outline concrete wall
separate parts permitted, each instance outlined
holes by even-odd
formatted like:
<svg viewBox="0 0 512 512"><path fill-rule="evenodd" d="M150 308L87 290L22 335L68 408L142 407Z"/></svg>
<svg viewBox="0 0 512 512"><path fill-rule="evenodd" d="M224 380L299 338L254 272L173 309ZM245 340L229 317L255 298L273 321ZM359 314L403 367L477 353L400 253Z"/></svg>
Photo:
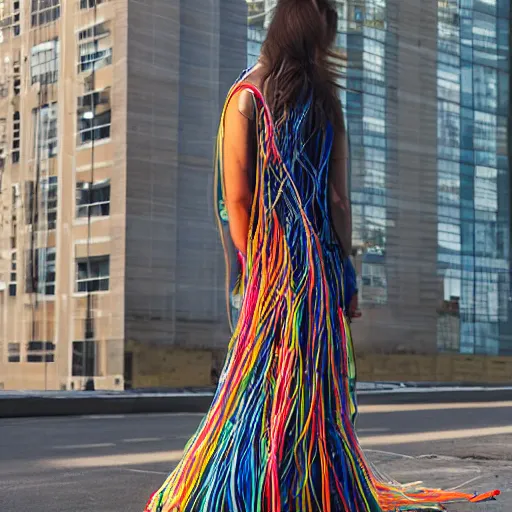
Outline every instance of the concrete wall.
<svg viewBox="0 0 512 512"><path fill-rule="evenodd" d="M408 0L406 8L401 0L387 0L386 79L387 83L386 112L387 157L386 168L386 224L385 263L387 278L387 299L383 305L363 304L364 316L354 326L355 339L364 352L401 352L405 345L409 351L420 353L436 353L437 308L440 300L437 272L437 102L436 62L437 2L433 0ZM351 148L357 153L359 148Z"/></svg>
<svg viewBox="0 0 512 512"><path fill-rule="evenodd" d="M512 384L512 358L507 357L468 356L443 354L433 355L403 355L365 354L358 355L357 362L358 380L365 382L398 382L402 381L421 382L491 384Z"/></svg>
<svg viewBox="0 0 512 512"><path fill-rule="evenodd" d="M225 318L224 261L213 215L213 168L214 148L220 113L229 87L245 67L247 56L246 4L239 0L199 0L191 2L184 0L181 4L181 27L179 164L177 218L177 236L176 343L189 347L211 347L227 345L229 335Z"/></svg>
<svg viewBox="0 0 512 512"><path fill-rule="evenodd" d="M128 15L127 137L126 230L126 297L125 320L127 338L164 342L174 342L174 319L176 275L176 214L178 159L179 100L180 2L176 0L162 1L144 1L128 0Z"/></svg>
<svg viewBox="0 0 512 512"><path fill-rule="evenodd" d="M223 300L224 266L214 222L212 201L214 140L222 102L229 86L245 66L246 54L245 2L231 0L201 1L155 0L142 2L129 0L128 83L127 249L126 254L126 330L128 339L193 347L208 347L227 344L228 336Z"/></svg>
<svg viewBox="0 0 512 512"><path fill-rule="evenodd" d="M512 384L512 357L462 356L455 355L375 354L360 353L357 358L358 380L364 382L397 382L401 381L422 382L486 384ZM212 368L221 369L223 364L223 351L216 351L193 349L181 349L173 346L127 341L126 351L131 354L133 359L131 387L139 389L156 388L206 387L216 381L212 375ZM20 363L20 370L9 374L8 364L0 364L0 389L13 390L25 390L44 389L45 381L48 389L59 389L59 381L54 365L48 365L45 373L44 365L37 363ZM95 379L96 389L119 389L119 383L114 376ZM84 385L83 378L72 379L75 389L82 389Z"/></svg>
<svg viewBox="0 0 512 512"><path fill-rule="evenodd" d="M469 356L446 354L382 354L366 353L359 350L356 361L359 382L429 382L463 384L512 384L512 357ZM219 350L181 349L175 347L129 341L126 346L129 353L133 354L133 373L132 388L208 386L215 382L224 363L225 351ZM212 375L212 368L217 372Z"/></svg>
<svg viewBox="0 0 512 512"><path fill-rule="evenodd" d="M136 389L145 388L159 388L206 387L211 385L212 352L205 350L192 350L182 349L167 345L142 343L129 340L126 344L126 351L131 354L132 362L132 374L131 387Z"/></svg>

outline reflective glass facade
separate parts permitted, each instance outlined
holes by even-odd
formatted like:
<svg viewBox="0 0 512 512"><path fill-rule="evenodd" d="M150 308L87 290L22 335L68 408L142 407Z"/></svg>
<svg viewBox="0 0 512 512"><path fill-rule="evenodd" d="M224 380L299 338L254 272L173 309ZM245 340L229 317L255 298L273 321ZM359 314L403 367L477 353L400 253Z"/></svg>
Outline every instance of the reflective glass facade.
<svg viewBox="0 0 512 512"><path fill-rule="evenodd" d="M386 254L387 236L387 173L388 161L387 154L388 138L386 78L387 64L386 0L374 0L365 2L338 3L340 36L338 45L347 51L348 63L342 98L346 111L350 135L352 164L351 169L351 192L353 219L353 242L358 251L360 300L364 304L386 304L388 295L387 290Z"/></svg>
<svg viewBox="0 0 512 512"><path fill-rule="evenodd" d="M512 354L510 303L509 251L510 237L509 179L510 53L510 0L441 0L411 4L398 0L346 0L336 2L339 15L338 46L347 52L347 65L342 94L351 136L352 174L353 236L364 317L355 327L359 345L374 350L422 353L443 352L497 355ZM249 1L248 64L253 64L257 58L275 0Z"/></svg>
<svg viewBox="0 0 512 512"><path fill-rule="evenodd" d="M495 355L512 352L509 340L509 303L510 289L509 256L510 219L509 202L509 134L508 117L510 113L509 75L510 53L509 42L510 6L508 1L490 0L439 0L437 92L438 100L438 264L443 283L444 311L458 318L459 332L447 338L441 328L438 333L439 350Z"/></svg>

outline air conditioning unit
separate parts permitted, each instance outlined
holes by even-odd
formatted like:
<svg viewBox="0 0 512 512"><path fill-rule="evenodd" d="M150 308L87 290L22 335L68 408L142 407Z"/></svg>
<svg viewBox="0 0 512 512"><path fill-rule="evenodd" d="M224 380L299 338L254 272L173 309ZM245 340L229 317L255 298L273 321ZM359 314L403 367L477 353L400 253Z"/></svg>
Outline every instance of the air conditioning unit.
<svg viewBox="0 0 512 512"><path fill-rule="evenodd" d="M6 290L7 289L7 285L4 281L0 281L0 292L2 292Z"/></svg>

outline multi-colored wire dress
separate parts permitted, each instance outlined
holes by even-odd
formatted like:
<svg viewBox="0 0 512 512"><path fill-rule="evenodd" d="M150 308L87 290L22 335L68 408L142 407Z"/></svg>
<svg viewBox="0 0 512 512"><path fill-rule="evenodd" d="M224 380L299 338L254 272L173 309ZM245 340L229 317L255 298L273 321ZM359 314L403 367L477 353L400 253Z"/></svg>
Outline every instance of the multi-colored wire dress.
<svg viewBox="0 0 512 512"><path fill-rule="evenodd" d="M242 75L230 91L226 103L241 89L251 90L257 107L258 152L254 201L252 210L247 259L239 258L230 239L224 200L222 164L224 121L223 113L218 136L215 192L219 226L227 257L229 314L233 329L226 362L212 405L195 434L186 446L182 460L147 504L145 512L363 512L444 510L442 503L463 500L476 502L491 499L500 492L496 491L481 495L418 488L382 481L366 460L358 441L354 425L357 412L355 392L355 366L349 325L344 308L354 290L354 269L344 260L331 224L328 202L328 174L333 135L331 126L313 133L307 123L310 104L306 102L288 113L285 122L275 128L261 92Z"/></svg>

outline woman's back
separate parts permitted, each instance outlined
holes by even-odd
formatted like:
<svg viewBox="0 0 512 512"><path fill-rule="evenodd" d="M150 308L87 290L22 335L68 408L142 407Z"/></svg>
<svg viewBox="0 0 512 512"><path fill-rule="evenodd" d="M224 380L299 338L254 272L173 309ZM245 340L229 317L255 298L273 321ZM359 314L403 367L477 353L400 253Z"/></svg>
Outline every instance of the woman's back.
<svg viewBox="0 0 512 512"><path fill-rule="evenodd" d="M304 231L303 223L307 219L308 226L320 240L332 246L340 241L350 240L350 212L348 200L347 167L346 154L339 150L339 141L345 138L345 132L338 133L326 114L319 116L314 104L314 90L305 91L301 100L287 107L276 121L269 107L265 92L272 88L272 76L265 81L267 70L259 62L255 67L243 73L235 85L235 91L227 104L224 138L224 166L227 171L243 158L235 153L245 152L250 160L245 165L251 191L255 189L257 173L262 181L259 191L262 201L278 215L289 235L297 237L300 231ZM225 181L232 180L227 185L232 188L237 180L228 175ZM350 252L350 243L346 243L345 252ZM335 223L341 216L342 222ZM242 125L249 125L249 131Z"/></svg>
<svg viewBox="0 0 512 512"><path fill-rule="evenodd" d="M277 124L271 119L272 128L264 120L263 108L259 110L257 137L258 152L261 158L265 151L263 147L268 136L267 130L272 129L273 141L280 158L274 160L274 172L266 172L262 178L264 182L263 192L268 205L273 204L278 214L286 219L285 224L289 230L299 230L306 217L314 233L330 244L334 242L333 233L329 219L329 197L328 190L330 165L334 138L334 128L328 120L324 126L316 124L310 93L300 102L289 108ZM253 97L253 104L258 105L258 99ZM263 92L265 87L259 84L258 89ZM264 163L260 162L260 169Z"/></svg>

